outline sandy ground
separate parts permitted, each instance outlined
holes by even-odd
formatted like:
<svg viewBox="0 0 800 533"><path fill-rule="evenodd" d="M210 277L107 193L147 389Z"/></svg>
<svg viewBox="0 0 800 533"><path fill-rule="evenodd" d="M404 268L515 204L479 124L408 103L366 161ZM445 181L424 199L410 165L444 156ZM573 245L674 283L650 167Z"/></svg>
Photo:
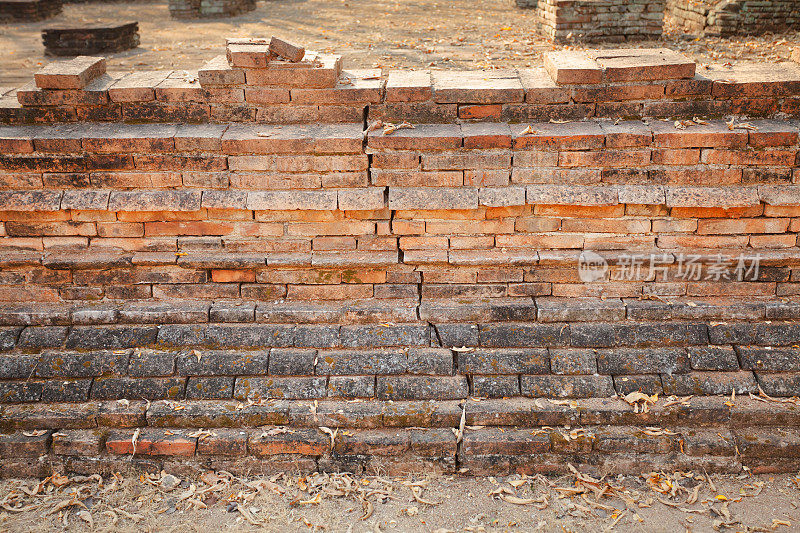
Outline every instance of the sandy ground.
<svg viewBox="0 0 800 533"><path fill-rule="evenodd" d="M533 12L517 9L511 0L260 0L256 11L235 18L192 21L178 21L170 19L166 1L135 0L129 3L108 3L68 4L61 15L44 22L0 25L0 85L19 85L28 81L37 68L49 60L44 57L40 33L46 27L83 25L89 23L116 23L139 20L141 45L138 49L111 56L108 70L157 69L196 69L206 60L222 52L225 38L231 36L266 36L275 34L314 49L344 54L346 67L386 67L456 69L536 66L541 63L541 53L554 47L536 34ZM751 38L688 40L672 31L665 39L632 44L644 47L663 46L684 51L701 62L762 58L774 61L788 59L792 44L800 44L800 32Z"/></svg>
<svg viewBox="0 0 800 533"><path fill-rule="evenodd" d="M241 531L420 532L543 531L547 532L610 531L660 532L743 531L800 531L799 478L791 475L761 476L713 476L685 473L619 477L604 481L569 476L554 478L513 476L505 479L435 477L421 478L330 476L318 474L306 477L288 475L270 478L230 479L223 473L207 473L191 480L161 475L93 479L57 477L40 484L38 480L10 480L0 483L0 531L96 530L101 531ZM606 491L598 500L594 493Z"/></svg>

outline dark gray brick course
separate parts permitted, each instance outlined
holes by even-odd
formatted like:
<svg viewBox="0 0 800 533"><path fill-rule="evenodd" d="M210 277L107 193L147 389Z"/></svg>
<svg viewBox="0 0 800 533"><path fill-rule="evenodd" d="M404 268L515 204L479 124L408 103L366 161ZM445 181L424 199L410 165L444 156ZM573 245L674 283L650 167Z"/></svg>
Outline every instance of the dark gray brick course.
<svg viewBox="0 0 800 533"><path fill-rule="evenodd" d="M116 349L149 346L155 343L158 332L157 326L75 326L70 331L66 343L67 349Z"/></svg>
<svg viewBox="0 0 800 533"><path fill-rule="evenodd" d="M465 376L379 376L377 380L377 396L382 399L391 400L429 399L436 400L450 400L466 398L469 393L468 383Z"/></svg>
<svg viewBox="0 0 800 533"><path fill-rule="evenodd" d="M297 399L307 399L324 398L327 393L327 378L323 377L266 377L262 378L236 378L234 397L240 400L245 400L249 397L258 398Z"/></svg>
<svg viewBox="0 0 800 533"><path fill-rule="evenodd" d="M331 376L328 382L328 396L334 398L371 398L375 396L375 386L376 378L373 376Z"/></svg>
<svg viewBox="0 0 800 533"><path fill-rule="evenodd" d="M560 398L609 397L615 393L611 376L586 376L522 375L521 380L521 393L526 396L537 397Z"/></svg>
<svg viewBox="0 0 800 533"><path fill-rule="evenodd" d="M270 352L268 373L272 375L310 375L314 374L314 367L317 356L317 351L312 349L290 348L273 348Z"/></svg>
<svg viewBox="0 0 800 533"><path fill-rule="evenodd" d="M610 374L615 375L630 374L683 373L688 372L690 368L686 349L682 348L614 348L597 350L598 371L602 374Z"/></svg>
<svg viewBox="0 0 800 533"><path fill-rule="evenodd" d="M485 324L480 326L480 345L487 347L535 347L564 346L569 344L570 334L570 326L565 324L511 323L503 323L499 324Z"/></svg>
<svg viewBox="0 0 800 533"><path fill-rule="evenodd" d="M79 377L94 377L106 375L126 375L132 350L122 350L104 350L88 352L68 352L61 350L50 350L42 353L36 372L37 376L44 377L66 378Z"/></svg>
<svg viewBox="0 0 800 533"><path fill-rule="evenodd" d="M128 367L128 375L132 377L143 377L166 376L173 375L175 368L175 354L171 352L167 352L148 349L136 349L132 352Z"/></svg>
<svg viewBox="0 0 800 533"><path fill-rule="evenodd" d="M230 399L233 395L234 383L235 377L219 376L202 376L198 377L190 377L187 382L186 389L186 398L190 400L197 399L205 400L206 399Z"/></svg>
<svg viewBox="0 0 800 533"><path fill-rule="evenodd" d="M183 398L186 384L186 378L160 377L153 378L95 378L91 391L91 399L108 400L126 399L133 400L145 399L145 400L168 399L176 400Z"/></svg>
<svg viewBox="0 0 800 533"><path fill-rule="evenodd" d="M198 348L181 352L177 359L177 371L179 375L226 376L253 375L264 375L268 373L269 357L269 350L218 350Z"/></svg>
<svg viewBox="0 0 800 533"><path fill-rule="evenodd" d="M405 351L398 349L388 349L386 350L325 350L318 353L316 369L316 373L320 375L399 374L406 373L409 368Z"/></svg>
<svg viewBox="0 0 800 533"><path fill-rule="evenodd" d="M498 398L516 396L520 396L520 383L518 375L476 375L472 377L472 395L477 397Z"/></svg>

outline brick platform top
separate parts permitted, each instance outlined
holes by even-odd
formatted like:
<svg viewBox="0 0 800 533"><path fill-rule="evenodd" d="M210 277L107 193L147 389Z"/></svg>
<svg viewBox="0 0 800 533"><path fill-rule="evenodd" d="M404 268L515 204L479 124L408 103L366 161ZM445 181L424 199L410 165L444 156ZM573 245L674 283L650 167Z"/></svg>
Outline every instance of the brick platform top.
<svg viewBox="0 0 800 533"><path fill-rule="evenodd" d="M716 116L767 117L800 114L800 67L793 63L773 65L713 65L701 68L677 52L664 49L557 51L545 55L545 68L486 71L383 71L376 69L342 71L341 57L296 48L284 51L293 61L278 55L278 41L230 39L225 54L214 58L196 71L156 71L104 74L99 60L81 59L49 65L35 76L37 81L18 90L4 89L0 95L0 121L8 123L76 121L321 123L356 122L371 120L425 122L582 120L589 118L619 118Z"/></svg>

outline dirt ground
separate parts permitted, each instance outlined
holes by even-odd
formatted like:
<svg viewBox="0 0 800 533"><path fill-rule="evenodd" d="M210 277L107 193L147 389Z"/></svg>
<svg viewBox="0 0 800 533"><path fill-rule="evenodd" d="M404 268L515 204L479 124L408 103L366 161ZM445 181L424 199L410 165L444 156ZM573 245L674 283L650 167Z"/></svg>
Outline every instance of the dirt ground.
<svg viewBox="0 0 800 533"><path fill-rule="evenodd" d="M365 532L414 531L438 533L512 531L575 532L588 531L607 532L800 531L799 478L793 475L759 476L706 476L702 473L649 474L601 480L575 475L556 478L513 476L508 478L422 477L356 477L348 474L300 476L292 475L245 479L234 478L228 474L207 472L185 480L169 475L70 478L58 476L44 480L8 480L0 483L0 531L96 530L101 531L296 531Z"/></svg>
<svg viewBox="0 0 800 533"><path fill-rule="evenodd" d="M142 44L138 49L114 55L109 62L109 70L156 69L196 69L206 60L222 52L225 38L232 36L266 36L275 34L314 49L343 54L346 67L388 67L449 69L522 67L540 65L542 52L554 47L535 33L533 11L517 9L511 0L260 0L256 11L235 18L192 21L177 21L170 18L166 1L135 0L129 3L108 3L66 4L61 15L43 22L20 24L0 24L0 86L19 85L30 80L32 75L45 61L40 33L43 28L102 22L113 23L138 20ZM685 52L701 62L734 62L741 59L787 60L793 44L800 44L800 32L776 36L691 40L673 31L662 40L636 43L631 46L664 46Z"/></svg>

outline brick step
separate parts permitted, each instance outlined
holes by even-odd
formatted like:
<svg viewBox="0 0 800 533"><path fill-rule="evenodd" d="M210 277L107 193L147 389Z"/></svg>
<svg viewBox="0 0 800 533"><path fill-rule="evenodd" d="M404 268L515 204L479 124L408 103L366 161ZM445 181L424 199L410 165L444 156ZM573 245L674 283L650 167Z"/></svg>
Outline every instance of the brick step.
<svg viewBox="0 0 800 533"><path fill-rule="evenodd" d="M323 399L315 401L278 399L249 401L221 400L113 400L66 403L0 404L0 430L7 433L16 431L74 429L151 427L158 428L254 428L264 426L316 427L376 429L385 428L445 428L458 427L463 412L467 426L538 428L549 426L568 426L707 427L749 428L754 427L796 427L800 422L800 415L795 400L774 402L758 400L747 395L660 397L644 412L631 406L619 397L585 398L567 400L543 398L472 398L461 400L380 400L354 401Z"/></svg>
<svg viewBox="0 0 800 533"><path fill-rule="evenodd" d="M37 304L7 303L0 310L0 326L73 326L132 324L233 324L240 323L289 324L363 324L410 323L422 320L433 324L495 322L605 322L683 320L721 320L733 322L747 320L790 320L800 317L800 302L787 299L777 300L765 297L756 299L665 297L633 298L567 298L546 296L505 298L427 298L423 289L423 299L414 298L314 301L290 300L263 301L241 300L205 301L201 300L74 302L70 305L41 303ZM31 329L25 336L32 335L41 330ZM26 347L37 348L32 342Z"/></svg>
<svg viewBox="0 0 800 533"><path fill-rule="evenodd" d="M744 465L756 472L790 471L800 465L800 431L778 426L797 421L794 409L741 398L724 403L726 398L689 398L683 403L638 414L619 400L582 400L576 407L535 399L515 411L519 426L509 425L508 410L490 402L465 402L466 423L460 436L461 407L456 403L448 408L438 401L426 410L420 405L399 405L331 405L306 403L280 411L275 405L211 405L203 427L181 423L187 419L198 422L196 405L131 403L127 405L58 407L47 413L14 413L4 410L0 449L5 476L46 475L54 469L82 473L106 472L127 463L136 468L186 468L194 466L240 472L267 465L278 469L367 471L430 468L440 472L478 475L520 473L565 473L568 462L592 473L640 473L665 467L739 473ZM426 428L411 427L413 423L425 424ZM25 430L40 422L35 431ZM431 416L437 408L442 416Z"/></svg>
<svg viewBox="0 0 800 533"><path fill-rule="evenodd" d="M228 399L249 400L312 399L455 400L475 396L492 398L511 397L592 398L642 391L648 394L692 395L757 393L761 388L769 395L784 397L800 395L800 352L796 346L765 345L729 344L742 339L725 337L725 344L698 344L694 346L665 346L655 341L651 347L592 347L446 348L425 346L324 348L274 348L227 350L199 348L171 351L160 349L96 349L92 351L49 349L34 354L24 345L20 351L0 354L0 403L22 403L127 399L170 400ZM770 340L779 340L780 331L763 331ZM366 335L381 336L381 331L372 329Z"/></svg>
<svg viewBox="0 0 800 533"><path fill-rule="evenodd" d="M636 320L572 322L559 321L533 322L464 322L432 324L425 322L338 325L322 324L259 323L255 324L201 323L196 324L168 323L159 326L146 324L5 327L0 330L0 348L7 352L15 347L30 350L61 348L83 350L157 347L162 348L243 348L247 347L348 348L369 348L430 346L499 348L558 347L591 348L719 345L736 344L770 346L791 346L797 342L799 324L792 320L732 322L705 322L699 319L668 321L658 319L654 322Z"/></svg>
<svg viewBox="0 0 800 533"><path fill-rule="evenodd" d="M121 73L111 82L74 89L58 86L22 96L12 94L0 100L0 121L11 123L99 121L195 122L324 123L357 122L364 118L416 122L580 120L592 117L752 116L763 117L798 114L797 100L800 71L790 64L712 65L695 75L696 64L681 54L664 49L631 49L549 52L545 59L545 68L511 69L492 71L382 71L378 69L342 71L340 56L305 52L302 62L278 61L270 54L267 41L247 43L233 39L227 48L228 56L219 55L198 68L196 77L177 71ZM558 38L576 31L569 24L545 25L545 29ZM600 31L619 32L612 25L583 35L591 39ZM659 34L660 23L654 20L645 33ZM77 66L70 75L84 75L86 69Z"/></svg>
<svg viewBox="0 0 800 533"><path fill-rule="evenodd" d="M300 252L246 253L231 251L184 252L162 251L122 251L111 248L35 251L9 250L0 255L0 268L7 269L39 266L52 270L71 270L75 271L118 269L122 271L155 267L175 266L185 269L203 269L212 271L258 271L268 269L288 269L314 267L318 270L338 270L369 267L387 267L399 264L448 263L454 267L505 266L537 266L542 269L577 268L587 254L607 262L606 266L632 269L631 260L650 261L660 269L675 268L680 258L686 263L706 266L743 258L749 262L757 258L759 267L775 268L800 266L800 248L792 246L781 249L686 248L679 250L661 249L638 249L633 252L614 250L583 251L579 250L517 250L499 247L493 248L450 250L428 250L409 247L400 259L396 250L327 250ZM703 281L695 276L686 276L691 281ZM638 269L649 269L650 264L641 264ZM720 276L719 280L736 281L729 278ZM749 274L743 278L749 281L754 280ZM626 281L625 277L620 274L619 281ZM424 256L425 252L431 256L427 261ZM609 281L602 277L596 281ZM648 280L653 275L641 277ZM444 260L438 258L443 252Z"/></svg>

